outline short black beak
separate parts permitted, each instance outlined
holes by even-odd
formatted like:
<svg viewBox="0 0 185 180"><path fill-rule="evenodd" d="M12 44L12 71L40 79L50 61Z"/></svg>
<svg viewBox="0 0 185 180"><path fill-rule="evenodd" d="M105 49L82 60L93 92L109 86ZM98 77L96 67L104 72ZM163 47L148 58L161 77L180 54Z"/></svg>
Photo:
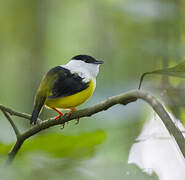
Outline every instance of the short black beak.
<svg viewBox="0 0 185 180"><path fill-rule="evenodd" d="M93 63L96 64L103 64L105 62L101 60L97 60Z"/></svg>

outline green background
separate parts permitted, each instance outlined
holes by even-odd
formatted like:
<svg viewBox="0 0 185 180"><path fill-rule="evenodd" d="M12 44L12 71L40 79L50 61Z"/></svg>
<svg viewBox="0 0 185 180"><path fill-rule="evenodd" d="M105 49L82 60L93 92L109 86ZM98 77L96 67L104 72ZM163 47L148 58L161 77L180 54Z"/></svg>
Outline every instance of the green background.
<svg viewBox="0 0 185 180"><path fill-rule="evenodd" d="M92 98L77 109L88 107L109 97L138 87L139 78L144 72L172 65L184 60L185 51L185 2L181 0L51 0L0 0L0 103L22 112L32 113L34 95L43 75L53 66L65 64L75 55L82 54L90 55L105 62L100 68L100 72L97 79L97 88ZM9 124L1 112L0 116L0 162L2 179L17 179L21 180L44 179L67 179L71 180L102 179L112 180L117 179L158 179L154 174L151 178L134 165L127 165L128 156L130 148L141 129L144 122L149 115L150 109L145 103L139 101L125 106L118 105L105 112L99 113L91 117L81 119L77 126L73 121L66 125L62 131L59 126L48 129L29 139L22 147L12 166L4 169L4 164L8 152L15 140L15 136ZM177 117L183 119L184 102L182 102L184 87L184 81L174 78L161 77L154 75L146 78L142 87L162 98ZM29 128L29 121L19 118L14 118L15 122L22 131ZM40 117L44 119L57 115L49 110L44 110Z"/></svg>

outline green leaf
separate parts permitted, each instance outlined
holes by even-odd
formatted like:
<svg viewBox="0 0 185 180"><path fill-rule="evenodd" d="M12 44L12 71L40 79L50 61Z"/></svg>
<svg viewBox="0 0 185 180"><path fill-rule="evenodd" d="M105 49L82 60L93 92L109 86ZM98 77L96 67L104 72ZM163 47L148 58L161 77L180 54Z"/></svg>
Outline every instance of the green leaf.
<svg viewBox="0 0 185 180"><path fill-rule="evenodd" d="M181 78L185 78L185 61L181 62L181 63L176 65L176 66L170 68L166 68L153 71L149 72L147 72L143 74L142 75L140 79L139 87L138 89L142 88L141 87L142 82L145 76L149 74L160 74L164 75L177 77Z"/></svg>
<svg viewBox="0 0 185 180"><path fill-rule="evenodd" d="M19 155L28 152L34 152L39 151L47 153L53 157L66 157L81 158L88 157L94 154L96 146L101 144L105 139L106 135L104 131L99 130L94 132L88 133L84 133L79 135L73 136L68 136L57 133L45 134L37 136L25 142L21 149L19 153Z"/></svg>

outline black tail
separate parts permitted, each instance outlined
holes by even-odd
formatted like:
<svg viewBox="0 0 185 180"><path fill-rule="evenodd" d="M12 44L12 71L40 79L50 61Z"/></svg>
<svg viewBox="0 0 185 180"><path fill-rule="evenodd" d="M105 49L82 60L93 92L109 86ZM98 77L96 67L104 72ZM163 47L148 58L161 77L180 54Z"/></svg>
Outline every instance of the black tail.
<svg viewBox="0 0 185 180"><path fill-rule="evenodd" d="M40 109L38 110L39 109L34 109L32 113L32 115L30 119L30 124L34 124L35 125L38 117L39 115Z"/></svg>

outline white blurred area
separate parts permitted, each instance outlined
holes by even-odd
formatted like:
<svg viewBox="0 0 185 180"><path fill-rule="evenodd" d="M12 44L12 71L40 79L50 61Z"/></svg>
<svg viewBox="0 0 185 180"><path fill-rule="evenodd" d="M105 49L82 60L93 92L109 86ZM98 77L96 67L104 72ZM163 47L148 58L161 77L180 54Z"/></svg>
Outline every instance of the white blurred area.
<svg viewBox="0 0 185 180"><path fill-rule="evenodd" d="M173 137L171 137L158 115L152 113L146 122L140 134L137 138L135 144L133 144L130 150L128 161L129 164L133 163L140 167L144 173L145 172L150 175L154 173L158 174L159 180L185 180L185 160ZM182 132L185 132L185 128L180 121L176 119L168 112L176 125ZM185 133L183 133L183 134L185 138Z"/></svg>

